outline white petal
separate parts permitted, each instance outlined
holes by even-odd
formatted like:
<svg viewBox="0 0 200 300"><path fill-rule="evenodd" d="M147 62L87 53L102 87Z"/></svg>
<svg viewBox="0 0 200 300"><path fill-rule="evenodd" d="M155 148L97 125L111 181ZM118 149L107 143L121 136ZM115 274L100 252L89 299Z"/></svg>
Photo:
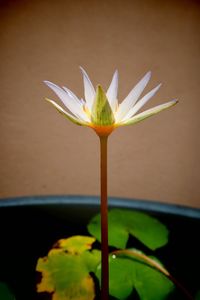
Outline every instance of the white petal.
<svg viewBox="0 0 200 300"><path fill-rule="evenodd" d="M127 120L116 125L120 126L131 125L139 122L143 120L160 112L178 103L178 101L176 99L171 101L157 106L153 108L147 110L141 113L134 116L134 117Z"/></svg>
<svg viewBox="0 0 200 300"><path fill-rule="evenodd" d="M65 87L62 88L67 92L69 96L73 98L78 104L80 107L81 105L81 114L79 114L81 118L82 119L87 122L90 122L91 121L87 114L85 112L84 108L85 102L82 98L80 99L69 89Z"/></svg>
<svg viewBox="0 0 200 300"><path fill-rule="evenodd" d="M118 85L118 71L116 70L114 74L110 85L107 91L106 95L108 99L110 105L114 113L117 106L117 101Z"/></svg>
<svg viewBox="0 0 200 300"><path fill-rule="evenodd" d="M85 105L85 100L81 98L80 100L82 105Z"/></svg>
<svg viewBox="0 0 200 300"><path fill-rule="evenodd" d="M88 124L75 117L66 111L60 106L55 102L54 101L47 98L45 99L50 103L63 115L68 119L74 123L78 125L88 126L86 125Z"/></svg>
<svg viewBox="0 0 200 300"><path fill-rule="evenodd" d="M84 120L86 121L86 117L87 117L84 111L83 112L82 104L77 102L73 97L69 96L69 94L61 88L53 83L48 81L44 81L47 86L53 90L63 103L73 114L79 118L80 117Z"/></svg>
<svg viewBox="0 0 200 300"><path fill-rule="evenodd" d="M88 75L87 74L85 70L81 67L80 68L83 76L84 86L84 92L85 98L87 105L88 109L91 111L93 103L95 96L95 90L92 83L91 82Z"/></svg>
<svg viewBox="0 0 200 300"><path fill-rule="evenodd" d="M63 86L62 88L67 92L69 96L73 98L79 103L80 103L80 101L78 97L69 89L67 87Z"/></svg>
<svg viewBox="0 0 200 300"><path fill-rule="evenodd" d="M162 85L160 84L148 93L141 99L136 103L134 107L130 109L126 116L121 120L124 121L128 119L137 113L142 107L143 106L153 97L160 87Z"/></svg>
<svg viewBox="0 0 200 300"><path fill-rule="evenodd" d="M119 121L123 118L134 105L135 104L145 88L150 79L151 75L151 74L150 70L139 82L131 91L128 95L119 106L119 108L115 115L115 119Z"/></svg>

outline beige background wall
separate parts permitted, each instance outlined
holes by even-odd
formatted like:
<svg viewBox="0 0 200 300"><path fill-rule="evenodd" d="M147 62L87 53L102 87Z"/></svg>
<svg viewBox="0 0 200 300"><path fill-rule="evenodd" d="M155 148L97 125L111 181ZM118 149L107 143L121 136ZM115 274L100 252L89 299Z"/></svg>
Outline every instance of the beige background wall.
<svg viewBox="0 0 200 300"><path fill-rule="evenodd" d="M147 70L152 70L153 76L146 92L160 82L164 83L162 88L145 108L176 98L180 100L179 105L137 125L116 130L110 138L109 151L109 194L115 196L149 199L200 207L199 144L199 116L200 110L199 83L199 35L200 3L196 1L187 1L125 0L91 1L46 0L40 1L6 0L1 2L0 20L1 36L1 65L0 132L1 136L0 147L0 197L45 194L70 194L99 195L99 165L98 140L92 130L76 126L68 122L43 100L45 96L56 99L53 94L42 82L46 79L71 88L79 97L83 95L82 81L78 66L84 66L95 84L100 83L106 88L115 69L119 70L120 77L119 96L122 100Z"/></svg>

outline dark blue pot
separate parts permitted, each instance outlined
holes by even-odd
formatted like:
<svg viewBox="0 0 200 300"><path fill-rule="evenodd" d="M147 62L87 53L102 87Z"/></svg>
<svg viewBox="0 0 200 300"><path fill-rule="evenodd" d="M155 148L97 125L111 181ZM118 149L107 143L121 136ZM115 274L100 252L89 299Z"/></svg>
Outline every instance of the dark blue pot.
<svg viewBox="0 0 200 300"><path fill-rule="evenodd" d="M7 282L14 292L17 300L22 300L51 299L48 297L39 295L35 292L35 288L38 276L35 271L36 262L39 257L45 256L57 239L79 234L87 235L86 225L94 214L99 213L99 200L97 197L75 196L38 196L36 197L27 197L4 199L0 199L0 226L1 234L0 257L0 281ZM148 201L138 200L131 200L116 198L110 198L109 203L110 209L115 207L126 209L143 211L156 217L168 227L170 231L170 240L169 245L156 251L156 256L158 256L172 275L176 278L194 295L200 287L199 277L200 263L200 248L199 244L200 224L200 210L182 206L163 204ZM176 300L185 298L179 292L175 292L170 298Z"/></svg>

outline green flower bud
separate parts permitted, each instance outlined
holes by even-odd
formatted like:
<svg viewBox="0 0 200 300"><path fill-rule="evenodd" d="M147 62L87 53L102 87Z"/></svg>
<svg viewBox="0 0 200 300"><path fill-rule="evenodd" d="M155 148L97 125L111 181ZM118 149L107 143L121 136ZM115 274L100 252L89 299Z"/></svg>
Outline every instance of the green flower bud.
<svg viewBox="0 0 200 300"><path fill-rule="evenodd" d="M114 124L115 122L114 115L106 95L101 86L99 85L98 84L94 101L92 108L91 115L91 121L94 125L101 126L110 126Z"/></svg>

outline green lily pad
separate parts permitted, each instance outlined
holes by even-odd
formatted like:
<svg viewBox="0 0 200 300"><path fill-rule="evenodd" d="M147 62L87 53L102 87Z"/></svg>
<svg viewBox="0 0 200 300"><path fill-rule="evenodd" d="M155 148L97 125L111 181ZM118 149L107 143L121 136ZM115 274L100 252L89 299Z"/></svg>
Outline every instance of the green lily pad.
<svg viewBox="0 0 200 300"><path fill-rule="evenodd" d="M195 298L195 300L200 300L200 290L199 290L196 295Z"/></svg>
<svg viewBox="0 0 200 300"><path fill-rule="evenodd" d="M90 272L95 272L100 262L100 251L96 250L88 251L95 239L90 237L75 236L67 239L58 241L53 249L49 251L48 256L43 258L39 258L36 269L37 271L41 272L42 276L41 282L37 285L37 292L47 292L52 293L52 300L92 300L95 296L95 288L93 279L90 274Z"/></svg>
<svg viewBox="0 0 200 300"><path fill-rule="evenodd" d="M167 244L168 240L168 236L169 232L165 225L164 225L155 218L141 212L117 209L109 210L108 216L109 230L109 245L117 248L124 249L126 246L129 236L129 234L135 237L139 240L146 246L152 250L154 250ZM101 241L100 216L100 213L94 217L92 219L88 225L88 229L89 233L95 237L99 241Z"/></svg>
<svg viewBox="0 0 200 300"><path fill-rule="evenodd" d="M144 264L149 266L164 274L165 276L169 276L170 274L165 268L161 262L160 260L153 256L148 256L143 252L142 251L135 248L131 248L131 249L118 250L112 253L115 255L117 255L117 257L126 258L128 258L132 260L137 261Z"/></svg>
<svg viewBox="0 0 200 300"><path fill-rule="evenodd" d="M0 283L0 299L5 300L15 300L15 298L11 291L10 291L8 287L5 283L1 282Z"/></svg>
<svg viewBox="0 0 200 300"><path fill-rule="evenodd" d="M137 260L134 260L127 257L123 257L123 258L112 255L109 260L109 273L110 271L109 280L109 291L112 296L120 300L125 300L132 293L135 288L141 300L161 300L165 299L174 288L174 284L165 276L160 272L146 264ZM101 271L98 267L96 275L100 281L101 279Z"/></svg>

